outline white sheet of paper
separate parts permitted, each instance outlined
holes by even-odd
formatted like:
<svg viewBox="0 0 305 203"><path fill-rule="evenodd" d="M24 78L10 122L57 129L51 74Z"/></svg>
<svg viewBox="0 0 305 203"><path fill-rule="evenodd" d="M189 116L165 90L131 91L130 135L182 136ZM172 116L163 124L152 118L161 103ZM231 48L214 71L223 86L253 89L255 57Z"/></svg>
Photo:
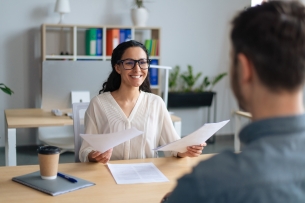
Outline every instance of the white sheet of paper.
<svg viewBox="0 0 305 203"><path fill-rule="evenodd" d="M108 166L117 184L129 184L142 183L161 182L165 182L169 181L165 175L152 163L127 164L109 164L108 162Z"/></svg>
<svg viewBox="0 0 305 203"><path fill-rule="evenodd" d="M159 151L174 151L182 153L187 151L187 146L198 145L205 142L208 139L213 135L220 129L230 121L228 120L217 123L207 123L205 124L200 128L194 132L184 137L183 138L170 143L159 147L152 150Z"/></svg>
<svg viewBox="0 0 305 203"><path fill-rule="evenodd" d="M88 142L90 146L94 148L94 149L103 153L109 149L114 147L124 142L142 134L143 134L143 132L136 129L137 128L132 127L132 128L118 132L114 133L104 134L80 134L80 135L84 140Z"/></svg>

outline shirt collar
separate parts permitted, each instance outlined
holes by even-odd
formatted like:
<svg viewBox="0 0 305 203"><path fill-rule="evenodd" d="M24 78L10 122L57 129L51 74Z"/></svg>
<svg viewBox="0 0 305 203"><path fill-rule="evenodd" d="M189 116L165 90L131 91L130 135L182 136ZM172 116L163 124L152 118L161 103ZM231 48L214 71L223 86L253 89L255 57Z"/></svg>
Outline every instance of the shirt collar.
<svg viewBox="0 0 305 203"><path fill-rule="evenodd" d="M241 131L239 135L241 142L248 144L260 138L279 135L288 134L296 132L305 131L305 114L301 114L301 115L282 117L277 117L265 119L253 122L244 127Z"/></svg>

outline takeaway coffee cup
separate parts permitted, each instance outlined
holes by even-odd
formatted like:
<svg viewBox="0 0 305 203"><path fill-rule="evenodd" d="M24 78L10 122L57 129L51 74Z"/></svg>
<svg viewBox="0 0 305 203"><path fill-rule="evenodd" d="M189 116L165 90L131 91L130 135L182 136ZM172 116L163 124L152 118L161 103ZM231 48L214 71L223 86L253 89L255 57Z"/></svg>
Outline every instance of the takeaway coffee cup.
<svg viewBox="0 0 305 203"><path fill-rule="evenodd" d="M52 179L56 179L57 175L59 158L60 152L60 148L59 148L55 146L40 146L37 151L38 153L40 170L41 178L44 179L50 180Z"/></svg>

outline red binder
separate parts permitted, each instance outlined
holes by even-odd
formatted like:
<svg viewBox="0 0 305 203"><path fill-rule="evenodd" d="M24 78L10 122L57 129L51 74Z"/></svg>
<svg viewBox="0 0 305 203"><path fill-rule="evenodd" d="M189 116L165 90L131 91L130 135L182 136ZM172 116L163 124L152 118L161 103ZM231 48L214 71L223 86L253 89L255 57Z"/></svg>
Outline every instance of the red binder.
<svg viewBox="0 0 305 203"><path fill-rule="evenodd" d="M118 29L107 29L106 38L106 54L107 56L111 56L114 48L116 48L119 43L120 39L120 30Z"/></svg>

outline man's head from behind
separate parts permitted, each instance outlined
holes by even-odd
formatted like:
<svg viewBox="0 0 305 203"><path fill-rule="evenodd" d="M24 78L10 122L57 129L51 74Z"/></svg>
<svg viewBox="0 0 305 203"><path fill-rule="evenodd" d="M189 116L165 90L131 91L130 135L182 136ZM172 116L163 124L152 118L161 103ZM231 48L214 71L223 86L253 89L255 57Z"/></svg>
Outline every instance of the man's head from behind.
<svg viewBox="0 0 305 203"><path fill-rule="evenodd" d="M305 74L305 7L300 3L296 1L291 2L277 1L273 1L247 9L240 13L232 22L233 26L231 34L232 48L232 72L231 82L233 90L242 108L249 110L247 106L247 98L253 89L253 85L249 88L242 86L245 84L250 84L257 83L271 93L290 92L300 91L304 82ZM241 67L249 66L245 69Z"/></svg>

